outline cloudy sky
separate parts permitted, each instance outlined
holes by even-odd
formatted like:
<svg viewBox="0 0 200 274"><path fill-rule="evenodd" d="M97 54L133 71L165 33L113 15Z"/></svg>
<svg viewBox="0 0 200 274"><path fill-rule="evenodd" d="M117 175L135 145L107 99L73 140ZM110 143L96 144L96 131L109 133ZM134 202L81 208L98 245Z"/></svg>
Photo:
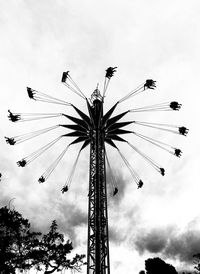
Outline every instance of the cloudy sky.
<svg viewBox="0 0 200 274"><path fill-rule="evenodd" d="M10 199L15 198L11 204L26 217L30 219L34 228L45 231L53 219L56 219L62 232L73 241L76 251L80 253L86 253L87 241L87 218L89 154L88 148L82 153L69 192L63 195L60 191L66 180L79 148L78 144L70 149L48 181L39 185L37 181L40 176L53 161L62 149L70 140L65 140L25 168L17 167L16 162L59 135L61 131L56 131L15 146L10 146L5 143L4 136L15 136L35 130L66 122L60 118L15 124L8 121L8 109L19 113L40 112L64 112L71 115L75 115L73 108L32 101L27 97L26 88L28 86L73 103L86 112L85 102L61 84L62 71L70 70L71 75L89 98L98 83L102 91L105 69L110 66L118 66L117 72L110 83L105 102L105 112L116 101L150 77L158 82L156 91L143 93L119 105L116 114L131 108L176 100L182 104L182 108L179 112L149 113L135 115L130 112L125 120L137 120L180 125L184 125L190 129L187 137L148 129L147 135L178 147L184 152L180 159L139 140L133 136L132 143L166 168L166 176L161 176L127 146L119 144L121 150L144 181L144 187L138 190L131 177L129 172L115 151L109 148L109 158L118 183L119 194L113 198L109 193L108 202L109 214L111 273L137 273L144 268L144 260L150 257L158 256L175 266L178 270L190 267L192 255L200 251L200 226L199 195L200 189L198 172L200 155L198 119L200 113L199 108L200 20L200 4L198 0L188 0L161 1L155 0L91 1L48 0L38 1L29 0L7 1L0 0L0 95L0 112L0 171L3 176L0 186L0 206L8 205Z"/></svg>

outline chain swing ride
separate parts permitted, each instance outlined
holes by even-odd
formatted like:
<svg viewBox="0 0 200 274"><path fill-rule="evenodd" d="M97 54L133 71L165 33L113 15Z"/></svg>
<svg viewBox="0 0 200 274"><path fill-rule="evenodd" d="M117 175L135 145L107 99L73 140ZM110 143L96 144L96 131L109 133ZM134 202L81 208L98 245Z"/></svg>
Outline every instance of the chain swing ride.
<svg viewBox="0 0 200 274"><path fill-rule="evenodd" d="M110 183L112 186L114 196L118 193L118 189L114 175L112 171L105 145L106 143L116 150L129 170L132 177L138 188L143 187L143 182L118 147L115 142L116 141L125 143L145 160L157 171L163 176L165 175L165 169L131 143L120 135L133 134L139 138L180 158L182 151L170 145L132 130L121 129L131 124L169 132L186 136L189 130L185 127L166 124L132 120L123 122L118 122L129 113L140 112L165 111L178 111L182 105L175 101L136 108L128 110L115 116L111 116L119 104L143 92L156 89L156 81L149 79L130 92L114 104L109 111L103 114L103 107L105 96L107 90L111 79L116 71L116 67L109 67L106 71L104 82L102 96L97 86L92 94L90 99L88 99L71 77L69 71L63 73L61 81L65 86L85 101L88 109L88 116L71 103L65 101L51 96L28 87L27 91L29 98L38 101L72 107L78 115L79 118L62 113L14 113L9 110L8 118L13 122L20 122L47 119L58 117L64 117L71 121L71 124L59 124L46 128L13 137L5 137L7 143L11 145L19 144L58 128L64 128L71 131L60 136L18 161L17 166L24 167L32 162L62 139L66 137L74 137L75 139L65 147L55 160L38 179L38 183L44 183L49 177L64 156L70 146L79 143L83 144L79 150L71 171L66 182L61 190L63 194L68 191L81 153L83 149L90 145L90 160L88 206L88 234L87 269L87 274L110 274L109 247L108 224L106 170L106 163L110 174Z"/></svg>

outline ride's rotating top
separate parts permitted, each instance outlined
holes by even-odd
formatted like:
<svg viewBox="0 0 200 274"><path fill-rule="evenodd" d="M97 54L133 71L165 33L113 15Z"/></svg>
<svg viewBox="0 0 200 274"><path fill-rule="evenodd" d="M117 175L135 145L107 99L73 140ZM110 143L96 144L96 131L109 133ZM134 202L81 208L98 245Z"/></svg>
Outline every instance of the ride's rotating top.
<svg viewBox="0 0 200 274"><path fill-rule="evenodd" d="M8 144L15 145L24 142L58 128L64 128L70 131L59 136L55 139L23 158L17 162L18 166L24 167L40 156L54 145L61 139L68 137L74 137L73 141L66 145L64 149L60 154L41 176L38 181L41 183L45 182L61 160L70 146L75 144L82 143L82 145L75 160L74 164L68 178L65 183L62 192L66 192L69 188L81 151L90 144L94 135L94 131L99 130L104 142L116 149L125 164L128 168L138 188L142 187L143 183L136 171L132 167L119 148L116 142L122 142L126 143L164 177L165 169L158 164L155 160L148 156L122 136L133 134L141 139L174 155L180 157L183 151L169 144L145 135L137 131L133 130L133 126L146 127L153 130L160 130L186 136L188 132L187 128L183 126L159 123L134 120L124 121L119 121L129 113L168 111L178 111L182 105L175 101L138 107L127 110L113 117L113 113L118 105L138 94L145 92L153 91L156 87L156 80L148 79L143 83L116 102L104 115L103 112L103 107L106 91L117 67L109 67L106 71L103 87L102 96L97 85L89 100L72 78L69 71L63 73L61 82L73 92L85 100L88 110L88 115L75 106L71 103L67 102L63 99L59 99L28 87L27 92L30 99L43 102L71 107L75 110L79 117L69 115L65 113L14 113L9 110L9 119L13 122L20 122L47 119L62 116L73 123L65 124L59 124L46 128L12 137L5 137ZM111 183L113 190L113 194L118 192L116 183L105 147L106 162L111 175ZM124 127L132 125L132 128L124 129Z"/></svg>

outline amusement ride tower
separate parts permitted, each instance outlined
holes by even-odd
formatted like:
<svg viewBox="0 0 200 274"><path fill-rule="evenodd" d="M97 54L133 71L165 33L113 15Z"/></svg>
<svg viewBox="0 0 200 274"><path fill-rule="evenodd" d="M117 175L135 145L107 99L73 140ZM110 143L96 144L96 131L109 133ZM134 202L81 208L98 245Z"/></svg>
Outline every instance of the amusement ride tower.
<svg viewBox="0 0 200 274"><path fill-rule="evenodd" d="M142 187L143 183L139 176L129 163L116 144L115 141L127 143L132 149L147 161L156 170L164 177L165 169L120 135L132 134L178 157L181 157L181 150L170 145L139 133L135 131L122 129L124 127L130 125L137 125L153 129L166 131L182 135L186 135L188 131L186 127L132 120L123 122L118 121L130 112L164 111L179 110L181 105L175 101L137 108L128 110L115 116L112 115L118 104L144 91L153 90L156 86L153 80L149 79L115 103L109 111L104 114L103 107L106 92L111 78L116 70L116 67L109 67L106 71L102 96L97 86L89 100L73 80L68 71L63 73L62 82L72 91L85 100L88 110L88 116L72 104L63 100L56 98L28 87L27 90L29 98L38 101L69 106L73 108L79 116L79 118L62 113L12 113L9 109L9 119L13 122L19 122L51 118L59 116L63 116L74 123L71 124L61 124L13 137L5 137L8 144L13 145L23 142L60 127L64 128L71 131L60 136L17 162L18 166L24 167L33 161L62 138L71 137L75 138L71 143L67 145L61 153L42 175L39 179L39 183L44 183L56 167L63 157L69 147L74 144L83 143L75 160L72 170L65 184L62 189L62 193L68 192L76 166L81 152L86 146L90 145L90 160L88 206L88 242L87 265L87 274L110 274L109 249L108 220L107 205L106 162L107 168L111 171L108 157L105 144L108 144L118 151L120 156L128 168L138 188ZM113 191L113 196L117 195L118 190L113 173L111 172L111 176Z"/></svg>

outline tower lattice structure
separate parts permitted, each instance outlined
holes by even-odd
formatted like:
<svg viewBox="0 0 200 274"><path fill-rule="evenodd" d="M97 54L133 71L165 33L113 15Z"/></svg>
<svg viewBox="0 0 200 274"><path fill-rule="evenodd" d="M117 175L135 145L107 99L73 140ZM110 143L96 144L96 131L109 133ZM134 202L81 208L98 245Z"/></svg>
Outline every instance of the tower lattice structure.
<svg viewBox="0 0 200 274"><path fill-rule="evenodd" d="M108 226L107 203L106 179L105 160L105 146L104 142L105 134L105 130L103 127L102 112L103 114L103 102L100 97L96 97L93 102L93 111L90 112L93 123L92 124L91 132L90 155L89 197L88 222L88 245L87 268L87 274L98 273L106 274L110 273L109 254L109 245Z"/></svg>

